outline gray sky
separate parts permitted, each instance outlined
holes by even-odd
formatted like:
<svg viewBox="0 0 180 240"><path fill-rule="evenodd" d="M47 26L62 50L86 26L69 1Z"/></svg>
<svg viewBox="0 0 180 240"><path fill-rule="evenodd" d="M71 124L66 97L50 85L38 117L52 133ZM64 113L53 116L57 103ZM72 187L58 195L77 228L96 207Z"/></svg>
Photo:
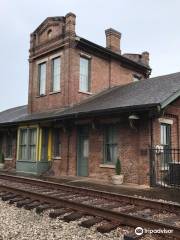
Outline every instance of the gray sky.
<svg viewBox="0 0 180 240"><path fill-rule="evenodd" d="M28 65L29 35L47 16L63 16L70 11L75 13L77 17L77 21L76 30L77 34L101 45L105 46L105 38L104 29L112 27L118 30L122 33L121 45L122 53L128 52L139 53L146 50L150 52L150 57L152 70L152 76L157 76L180 71L180 13L179 15L180 4L180 0L99 0L25 0L0 0L0 72L1 70L0 79L1 92L0 97L0 111L12 107L25 104L27 103L28 89Z"/></svg>

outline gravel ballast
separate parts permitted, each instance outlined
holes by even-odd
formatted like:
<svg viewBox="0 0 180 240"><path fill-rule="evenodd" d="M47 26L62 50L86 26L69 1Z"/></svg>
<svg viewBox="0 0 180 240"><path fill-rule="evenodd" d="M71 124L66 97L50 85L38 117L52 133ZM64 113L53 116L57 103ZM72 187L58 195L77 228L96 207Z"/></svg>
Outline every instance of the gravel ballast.
<svg viewBox="0 0 180 240"><path fill-rule="evenodd" d="M62 239L63 240L105 240L109 239L114 240L119 240L123 239L123 233L127 232L120 228L105 234L98 233L96 230L96 226L92 227L88 229L81 227L77 224L82 220L67 223L59 219L52 219L48 217L48 211L41 215L36 214L34 210L32 211L28 211L22 208L18 208L14 206L4 202L0 201L0 240L58 240Z"/></svg>

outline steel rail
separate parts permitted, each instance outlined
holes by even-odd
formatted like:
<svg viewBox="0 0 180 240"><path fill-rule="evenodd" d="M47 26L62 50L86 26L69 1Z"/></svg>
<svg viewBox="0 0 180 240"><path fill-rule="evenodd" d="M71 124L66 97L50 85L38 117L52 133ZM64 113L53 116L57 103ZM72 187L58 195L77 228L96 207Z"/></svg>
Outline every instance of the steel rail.
<svg viewBox="0 0 180 240"><path fill-rule="evenodd" d="M31 178L6 174L0 174L0 179L12 180L16 180L17 182L33 184L44 187L48 187L52 188L53 187L58 190L72 191L75 192L85 194L85 193L89 195L90 196L94 196L101 197L103 198L121 202L122 201L126 202L130 204L139 205L137 206L152 208L158 210L162 210L170 211L178 213L180 213L180 204L165 202L158 201L150 199L146 199L133 196L116 193L112 193L105 191L101 191L90 188L79 187L75 186L70 186L66 184L56 183L55 182L38 179Z"/></svg>
<svg viewBox="0 0 180 240"><path fill-rule="evenodd" d="M100 217L104 219L112 221L117 223L134 227L136 227L140 226L145 228L154 229L162 229L173 230L171 236L180 239L180 228L179 228L175 226L164 223L151 220L135 216L129 215L129 214L112 211L107 209L93 206L84 204L78 202L70 201L72 200L61 199L51 196L42 194L27 190L23 190L18 188L7 186L1 185L0 183L0 189L3 191L14 193L21 196L30 198L33 200L38 200L42 203L46 203L45 202L53 204L58 207L64 207L69 208L76 211L80 211L88 215L91 215Z"/></svg>

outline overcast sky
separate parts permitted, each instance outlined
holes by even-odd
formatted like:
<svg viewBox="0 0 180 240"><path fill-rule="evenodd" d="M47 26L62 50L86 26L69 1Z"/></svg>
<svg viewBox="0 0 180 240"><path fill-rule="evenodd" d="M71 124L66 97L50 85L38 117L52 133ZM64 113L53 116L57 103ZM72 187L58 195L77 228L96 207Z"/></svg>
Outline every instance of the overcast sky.
<svg viewBox="0 0 180 240"><path fill-rule="evenodd" d="M69 12L75 13L77 17L77 21L76 30L77 34L101 45L105 46L105 37L104 30L110 27L113 27L122 33L121 46L122 53L128 52L139 53L146 51L150 51L150 64L152 68L152 76L157 76L180 71L180 16L179 12L180 8L180 0L88 0L18 0L0 0L0 72L0 111L9 108L27 103L28 89L28 63L29 35L47 16L63 16Z"/></svg>

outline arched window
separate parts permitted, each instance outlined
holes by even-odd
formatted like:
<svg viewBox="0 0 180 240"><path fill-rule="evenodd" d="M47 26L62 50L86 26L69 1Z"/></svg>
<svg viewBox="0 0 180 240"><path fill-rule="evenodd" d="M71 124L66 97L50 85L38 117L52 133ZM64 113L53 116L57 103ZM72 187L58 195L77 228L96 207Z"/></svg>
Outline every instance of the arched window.
<svg viewBox="0 0 180 240"><path fill-rule="evenodd" d="M52 30L50 30L52 29L48 30L47 35L49 40L52 36Z"/></svg>

